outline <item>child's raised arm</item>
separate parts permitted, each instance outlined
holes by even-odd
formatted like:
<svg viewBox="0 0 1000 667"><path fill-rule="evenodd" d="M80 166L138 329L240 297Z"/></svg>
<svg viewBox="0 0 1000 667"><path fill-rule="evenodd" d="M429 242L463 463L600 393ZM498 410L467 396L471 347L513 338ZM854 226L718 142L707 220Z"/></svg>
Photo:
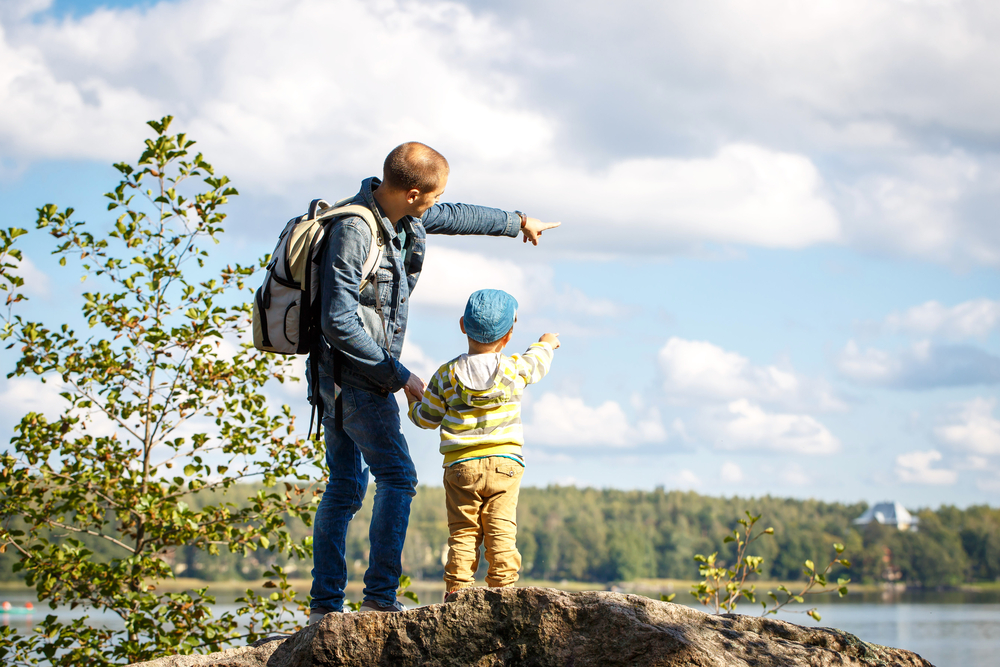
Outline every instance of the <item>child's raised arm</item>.
<svg viewBox="0 0 1000 667"><path fill-rule="evenodd" d="M538 342L531 345L526 352L517 359L517 366L519 374L525 377L527 385L537 382L548 373L554 354L554 350L560 347L558 334L546 333L541 336Z"/></svg>

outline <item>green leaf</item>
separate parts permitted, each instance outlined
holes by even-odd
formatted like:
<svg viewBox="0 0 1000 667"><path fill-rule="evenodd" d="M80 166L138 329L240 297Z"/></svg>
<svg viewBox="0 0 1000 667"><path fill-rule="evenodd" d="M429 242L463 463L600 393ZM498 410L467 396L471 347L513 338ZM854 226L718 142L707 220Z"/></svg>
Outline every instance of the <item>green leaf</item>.
<svg viewBox="0 0 1000 667"><path fill-rule="evenodd" d="M198 470L194 465L188 464L185 465L183 470L185 475L189 477L193 476Z"/></svg>

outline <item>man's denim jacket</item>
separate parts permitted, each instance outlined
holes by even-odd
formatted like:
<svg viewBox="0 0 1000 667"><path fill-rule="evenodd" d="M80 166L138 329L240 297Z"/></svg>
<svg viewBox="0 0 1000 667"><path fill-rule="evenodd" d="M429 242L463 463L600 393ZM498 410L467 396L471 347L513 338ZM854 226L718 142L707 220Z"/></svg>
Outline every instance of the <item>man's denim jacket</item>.
<svg viewBox="0 0 1000 667"><path fill-rule="evenodd" d="M381 182L376 177L363 180L361 190L350 203L368 206L380 222L386 244L377 275L386 330L377 314L375 287L370 282L359 295L362 266L370 247L371 231L361 217L347 217L333 223L327 231L327 241L320 269L319 313L322 336L319 369L333 377L333 347L341 353L341 380L345 385L385 395L398 391L409 380L410 372L399 361L406 328L409 302L423 266L426 234L475 234L516 236L520 228L520 217L515 213L492 208L459 204L439 204L432 207L419 219L408 216L399 221L406 232L406 243L411 249L407 266L403 267L403 248L392 224L382 214L373 197L373 192Z"/></svg>

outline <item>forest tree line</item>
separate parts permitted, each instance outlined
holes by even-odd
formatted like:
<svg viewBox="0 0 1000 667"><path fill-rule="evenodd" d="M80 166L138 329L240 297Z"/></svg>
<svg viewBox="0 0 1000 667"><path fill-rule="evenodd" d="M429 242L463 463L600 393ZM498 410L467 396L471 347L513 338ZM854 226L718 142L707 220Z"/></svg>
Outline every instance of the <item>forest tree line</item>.
<svg viewBox="0 0 1000 667"><path fill-rule="evenodd" d="M698 577L694 555L718 552L723 560L732 553L732 545L722 542L746 511L763 515L759 526L775 528L773 538L765 536L750 551L764 557L763 577L779 580L800 580L805 559L824 564L833 556L832 543L843 542L852 565L846 573L854 582L899 582L914 586L936 587L1000 580L1000 510L981 505L964 509L948 506L918 511L919 531L912 532L881 525L855 526L851 522L865 511L866 505L766 497L749 499L709 497L692 492L663 490L631 491L555 486L520 490L517 543L523 557L522 578L603 583L655 578L692 580ZM416 579L440 579L448 535L443 488L421 486L413 502L403 560L404 572ZM287 562L262 549L245 556L224 551L216 557L194 548L181 548L167 556L176 575L207 580L258 579L272 562L290 566L296 576L308 578L311 562ZM360 579L367 565L369 523L374 487L349 529L347 551L351 579ZM94 538L83 540L99 560L111 556L118 547ZM12 570L15 553L0 554L0 580L12 581L18 577ZM229 492L234 504L255 494L257 488L244 484ZM310 534L311 528L295 519L287 527L298 540ZM203 502L219 502L206 496Z"/></svg>

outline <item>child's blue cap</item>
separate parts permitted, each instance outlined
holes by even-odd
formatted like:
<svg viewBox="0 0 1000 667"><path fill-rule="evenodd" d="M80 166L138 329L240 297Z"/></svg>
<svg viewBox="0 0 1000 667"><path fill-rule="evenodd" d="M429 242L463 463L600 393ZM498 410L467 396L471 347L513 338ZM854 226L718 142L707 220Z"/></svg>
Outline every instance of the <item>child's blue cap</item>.
<svg viewBox="0 0 1000 667"><path fill-rule="evenodd" d="M503 338L513 326L518 305L516 300L510 295L502 290L490 289L484 289L473 293L468 300L464 315L464 324L467 336L480 343L491 343Z"/></svg>

